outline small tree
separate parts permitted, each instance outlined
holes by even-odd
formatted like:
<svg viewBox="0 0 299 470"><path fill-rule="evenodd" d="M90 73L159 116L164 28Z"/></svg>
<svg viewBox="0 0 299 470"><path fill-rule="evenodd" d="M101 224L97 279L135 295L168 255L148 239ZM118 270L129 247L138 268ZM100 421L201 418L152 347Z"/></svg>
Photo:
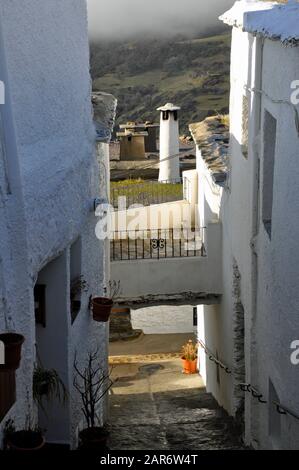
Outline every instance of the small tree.
<svg viewBox="0 0 299 470"><path fill-rule="evenodd" d="M80 370L77 359L77 354L75 355L74 368L76 374L73 382L74 386L79 393L82 401L82 409L88 428L95 428L99 422L97 414L97 406L112 386L113 382L110 378L110 373L104 373L104 372L99 364L99 352L98 349L94 352L88 352L88 359L86 367Z"/></svg>
<svg viewBox="0 0 299 470"><path fill-rule="evenodd" d="M113 280L109 281L108 290L107 287L105 289L108 296L110 298L114 300L116 298L121 294L121 288L120 281Z"/></svg>
<svg viewBox="0 0 299 470"><path fill-rule="evenodd" d="M89 286L87 282L84 278L83 276L78 276L71 281L70 295L71 301L75 300L77 296L83 292L87 293L89 289Z"/></svg>

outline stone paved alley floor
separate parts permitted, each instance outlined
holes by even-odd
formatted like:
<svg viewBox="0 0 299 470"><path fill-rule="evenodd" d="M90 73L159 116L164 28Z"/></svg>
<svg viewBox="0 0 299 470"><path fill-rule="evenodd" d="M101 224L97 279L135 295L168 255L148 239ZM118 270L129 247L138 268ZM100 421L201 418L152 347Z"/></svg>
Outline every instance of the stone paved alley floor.
<svg viewBox="0 0 299 470"><path fill-rule="evenodd" d="M127 364L125 356L114 356L113 378L119 378L113 387L110 399L110 412L111 434L109 446L110 450L198 450L221 449L241 449L242 445L239 438L239 433L235 427L232 420L217 404L210 394L206 393L201 379L198 375L188 376L181 373L181 360L167 353L167 344L169 336L174 339L173 335L160 335L160 351L156 356L152 348L149 361L148 348L142 356L142 341L145 345L159 342L158 338L151 339L144 337L138 340L137 354L133 356L134 348L133 341L126 347L129 351ZM121 345L117 345L113 347L117 355L121 349ZM175 335L177 342L180 335ZM185 339L182 334L182 345ZM165 349L163 357L161 349Z"/></svg>

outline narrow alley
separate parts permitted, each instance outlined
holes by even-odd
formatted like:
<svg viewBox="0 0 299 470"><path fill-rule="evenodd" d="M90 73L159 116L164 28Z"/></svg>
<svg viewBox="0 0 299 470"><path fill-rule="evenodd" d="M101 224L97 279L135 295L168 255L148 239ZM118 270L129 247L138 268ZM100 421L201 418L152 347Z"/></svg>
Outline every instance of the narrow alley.
<svg viewBox="0 0 299 470"><path fill-rule="evenodd" d="M144 335L135 340L126 342L122 341L113 342L110 346L110 363L113 367L112 376L115 382L110 395L110 413L111 433L109 445L110 450L175 450L242 449L240 438L241 433L236 428L232 420L217 404L211 395L207 393L199 375L183 375L179 351L181 344L193 335L187 334L171 334L169 335Z"/></svg>

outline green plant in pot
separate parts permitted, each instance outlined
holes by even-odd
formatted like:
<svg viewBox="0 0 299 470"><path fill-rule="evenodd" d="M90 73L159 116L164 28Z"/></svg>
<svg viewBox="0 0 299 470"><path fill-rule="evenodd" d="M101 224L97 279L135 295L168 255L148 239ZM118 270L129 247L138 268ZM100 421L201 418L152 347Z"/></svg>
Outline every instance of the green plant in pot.
<svg viewBox="0 0 299 470"><path fill-rule="evenodd" d="M195 374L197 371L198 346L198 344L192 343L194 342L190 339L182 348L182 355L181 355L183 366L183 372L186 374Z"/></svg>
<svg viewBox="0 0 299 470"><path fill-rule="evenodd" d="M40 450L44 447L45 443L45 439L42 431L34 422L31 417L31 411L29 399L29 394L27 390L28 412L26 416L25 424L23 428L16 429L13 419L9 419L5 424L4 431L4 447L6 450L17 451L36 451Z"/></svg>
<svg viewBox="0 0 299 470"><path fill-rule="evenodd" d="M49 401L56 399L63 404L65 404L67 400L68 396L66 388L63 382L55 369L45 369L40 366L36 366L34 370L33 379L33 397L36 403L40 405L45 412L44 404L44 400Z"/></svg>
<svg viewBox="0 0 299 470"><path fill-rule="evenodd" d="M43 448L45 444L45 440L42 431L38 427L30 425L21 430L16 430L13 420L8 420L5 425L4 432L4 437L5 449L15 451L37 451Z"/></svg>
<svg viewBox="0 0 299 470"><path fill-rule="evenodd" d="M109 281L108 295L105 297L94 297L91 301L92 310L93 314L93 319L98 322L108 322L114 303L114 299L119 295L120 291L120 281Z"/></svg>
<svg viewBox="0 0 299 470"><path fill-rule="evenodd" d="M76 354L74 364L74 387L78 392L81 399L82 407L82 411L85 419L86 427L79 432L79 449L84 450L103 449L107 448L107 440L109 436L109 432L106 426L102 426L97 413L97 410L101 402L107 394L113 383L110 378L110 374L103 371L99 363L99 351L88 353L87 363L81 368L78 363Z"/></svg>
<svg viewBox="0 0 299 470"><path fill-rule="evenodd" d="M87 282L84 278L83 276L78 276L71 281L70 293L71 309L72 313L76 313L80 311L81 305L81 300L77 298L79 297L82 292L87 293L89 289L89 286Z"/></svg>

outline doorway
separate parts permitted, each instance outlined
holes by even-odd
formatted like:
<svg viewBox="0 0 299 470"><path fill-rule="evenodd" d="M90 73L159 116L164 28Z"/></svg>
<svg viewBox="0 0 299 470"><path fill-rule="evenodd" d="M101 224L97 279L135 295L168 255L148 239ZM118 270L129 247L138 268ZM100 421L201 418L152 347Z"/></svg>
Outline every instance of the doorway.
<svg viewBox="0 0 299 470"><path fill-rule="evenodd" d="M39 273L35 289L36 336L36 359L39 366L45 369L54 369L64 384L67 390L69 389L68 344L68 334L70 321L68 317L68 311L69 305L67 294L69 292L68 281L68 261L66 251L60 256L51 262ZM48 443L63 444L69 444L70 440L70 420L69 403L62 404L57 398L53 397L50 401L44 400L43 407L39 407L38 414L39 427L46 430L46 439Z"/></svg>

